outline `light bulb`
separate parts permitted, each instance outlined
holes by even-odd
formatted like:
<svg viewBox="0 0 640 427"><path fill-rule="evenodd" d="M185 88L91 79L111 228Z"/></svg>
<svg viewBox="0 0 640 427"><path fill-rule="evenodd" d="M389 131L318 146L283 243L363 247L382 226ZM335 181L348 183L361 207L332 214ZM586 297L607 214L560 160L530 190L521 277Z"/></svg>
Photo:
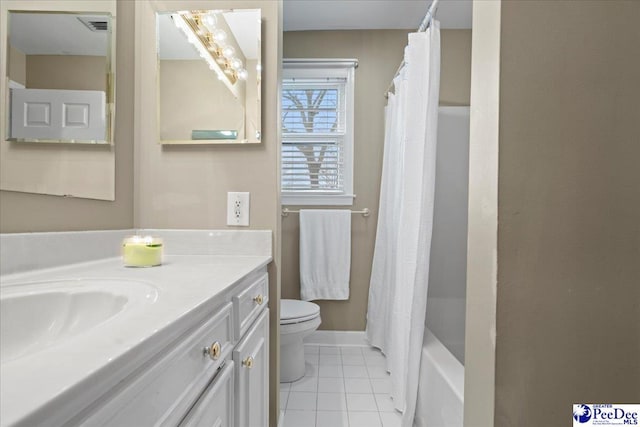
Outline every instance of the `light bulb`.
<svg viewBox="0 0 640 427"><path fill-rule="evenodd" d="M205 25L211 28L215 27L215 26L217 23L217 19L215 15L210 13L204 16L203 21Z"/></svg>
<svg viewBox="0 0 640 427"><path fill-rule="evenodd" d="M213 37L215 41L220 42L221 42L227 39L227 34L224 30L220 29L216 29L213 33Z"/></svg>
<svg viewBox="0 0 640 427"><path fill-rule="evenodd" d="M240 70L242 67L242 62L240 59L236 58L232 58L230 62L231 67L236 70Z"/></svg>
<svg viewBox="0 0 640 427"><path fill-rule="evenodd" d="M229 59L232 58L235 53L235 50L233 46L225 46L222 50L222 52L223 56Z"/></svg>
<svg viewBox="0 0 640 427"><path fill-rule="evenodd" d="M257 72L261 72L262 71L262 67L261 63L258 63L256 66L256 70Z"/></svg>
<svg viewBox="0 0 640 427"><path fill-rule="evenodd" d="M237 72L239 80L246 80L248 77L248 73L246 69L241 69Z"/></svg>

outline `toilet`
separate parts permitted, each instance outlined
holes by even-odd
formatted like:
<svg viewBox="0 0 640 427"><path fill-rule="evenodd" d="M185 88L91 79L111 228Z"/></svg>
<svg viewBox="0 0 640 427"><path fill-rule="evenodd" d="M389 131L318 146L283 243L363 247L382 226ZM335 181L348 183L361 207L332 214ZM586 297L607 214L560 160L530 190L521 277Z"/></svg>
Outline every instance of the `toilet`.
<svg viewBox="0 0 640 427"><path fill-rule="evenodd" d="M305 359L303 339L317 329L321 323L320 313L320 309L318 305L310 302L297 300L282 299L280 309L280 382L292 382L302 378L305 374Z"/></svg>

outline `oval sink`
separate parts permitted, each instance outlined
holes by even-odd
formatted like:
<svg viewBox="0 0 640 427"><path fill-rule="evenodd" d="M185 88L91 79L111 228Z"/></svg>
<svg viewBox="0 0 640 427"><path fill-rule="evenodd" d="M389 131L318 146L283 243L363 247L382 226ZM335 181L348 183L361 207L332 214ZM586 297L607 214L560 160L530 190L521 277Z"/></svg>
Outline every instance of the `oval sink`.
<svg viewBox="0 0 640 427"><path fill-rule="evenodd" d="M89 331L115 317L132 309L155 301L157 293L153 287L143 282L124 280L94 279L73 279L75 280L51 281L18 284L3 287L0 297L0 364L47 348Z"/></svg>

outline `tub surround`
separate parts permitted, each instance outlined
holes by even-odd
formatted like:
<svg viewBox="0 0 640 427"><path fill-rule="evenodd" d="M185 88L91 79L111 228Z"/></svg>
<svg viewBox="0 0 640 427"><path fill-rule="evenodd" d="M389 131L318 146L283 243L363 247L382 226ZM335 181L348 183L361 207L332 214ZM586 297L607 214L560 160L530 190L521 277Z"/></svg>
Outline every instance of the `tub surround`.
<svg viewBox="0 0 640 427"><path fill-rule="evenodd" d="M240 284L264 275L271 260L271 231L188 231L166 230L119 230L106 232L61 233L41 233L1 236L3 270L15 273L0 275L0 286L7 295L18 284L43 281L89 279L93 278L142 282L153 291L143 309L134 309L113 317L85 333L61 343L15 359L5 361L0 365L2 426L22 421L35 426L43 423L62 424L98 401L103 401L107 392L130 375L151 357L206 318L217 305L221 306L238 292ZM102 255L108 250L113 254L120 251L121 236L135 234L154 234L165 239L166 251L163 265L150 268L125 268L120 257L81 262L83 253L85 258ZM39 262L48 268L24 271ZM28 262L23 259L28 255L32 260Z"/></svg>
<svg viewBox="0 0 640 427"><path fill-rule="evenodd" d="M418 381L418 400L421 404L417 405L414 426L419 427L436 426L463 427L464 391L464 367L456 357L427 327L425 330Z"/></svg>

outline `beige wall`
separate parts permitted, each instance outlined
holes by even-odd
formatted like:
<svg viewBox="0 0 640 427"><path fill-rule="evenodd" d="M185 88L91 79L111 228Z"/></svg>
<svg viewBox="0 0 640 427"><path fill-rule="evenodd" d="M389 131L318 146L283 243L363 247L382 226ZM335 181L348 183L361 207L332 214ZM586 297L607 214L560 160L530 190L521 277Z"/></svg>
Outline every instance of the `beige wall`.
<svg viewBox="0 0 640 427"><path fill-rule="evenodd" d="M352 217L352 252L350 290L350 299L346 301L320 301L322 321L321 330L364 330L371 268L375 238L383 148L385 92L402 58L408 32L404 30L368 30L364 31L322 31L288 32L284 34L284 58L357 58L359 62L355 79L355 137L354 192L357 196L353 209L369 208L373 213L367 218L357 215ZM442 52L441 103L449 105L469 105L470 69L470 42L471 32L467 30L443 30L441 35L442 41ZM282 219L282 297L299 299L299 226L297 214Z"/></svg>
<svg viewBox="0 0 640 427"><path fill-rule="evenodd" d="M274 234L274 260L269 269L270 289L270 381L270 409L271 425L275 427L279 409L279 298L280 294L279 261L280 211L279 188L279 102L278 91L281 62L282 22L281 10L282 1L136 1L136 148L135 159L136 181L135 226L145 228L170 228L225 229L227 196L228 191L250 191L250 229L271 229ZM232 6L236 8L262 8L263 107L263 133L262 144L248 145L160 145L157 112L157 79L158 67L156 53L155 11L178 10L226 9Z"/></svg>
<svg viewBox="0 0 640 427"><path fill-rule="evenodd" d="M53 89L76 90L94 90L105 91L107 70L106 57L96 56L64 55L26 55L26 87L32 89Z"/></svg>
<svg viewBox="0 0 640 427"><path fill-rule="evenodd" d="M640 73L640 1L544 2L506 2L502 3L498 266L495 426L560 426L569 424L572 402L636 403L640 401L640 171L640 118L638 77Z"/></svg>
<svg viewBox="0 0 640 427"><path fill-rule="evenodd" d="M26 85L26 55L20 51L10 46L8 48L8 56L7 60L8 74L9 78L14 81L23 85Z"/></svg>
<svg viewBox="0 0 640 427"><path fill-rule="evenodd" d="M191 140L191 130L238 130L238 139L244 139L244 108L228 89L208 67L205 61L199 60L160 60L160 76L159 80L160 96L160 139L165 140ZM208 96L201 96L204 92Z"/></svg>
<svg viewBox="0 0 640 427"><path fill-rule="evenodd" d="M134 96L133 66L134 4L125 0L118 0L117 5L117 25L116 95L115 154L115 201L103 201L4 191L0 191L0 232L58 231L132 228L133 224L133 108ZM50 8L46 2L31 2L42 5L42 9ZM68 2L69 7L77 7L79 2ZM26 2L21 2L21 7L26 8Z"/></svg>
<svg viewBox="0 0 640 427"><path fill-rule="evenodd" d="M270 101L263 106L265 132L262 144L213 146L214 145L163 146L159 144L157 109L157 88L155 81L158 70L154 49L147 50L147 46L155 46L155 31L147 28L154 25L154 5L165 10L175 3L176 9L198 9L202 2L170 2L139 2L147 6L142 8L137 30L146 34L139 37L141 55L139 80L139 107L136 111L139 143L136 147L136 226L146 228L172 228L179 227L202 228L226 228L226 203L228 191L249 191L251 195L250 228L262 229L274 227L274 219L279 211L277 204L278 190L277 180L279 147L276 133L277 113L278 55L277 2L246 1L241 3L262 7L264 57L267 63L263 65L265 98ZM209 9L224 8L229 3L206 1Z"/></svg>

